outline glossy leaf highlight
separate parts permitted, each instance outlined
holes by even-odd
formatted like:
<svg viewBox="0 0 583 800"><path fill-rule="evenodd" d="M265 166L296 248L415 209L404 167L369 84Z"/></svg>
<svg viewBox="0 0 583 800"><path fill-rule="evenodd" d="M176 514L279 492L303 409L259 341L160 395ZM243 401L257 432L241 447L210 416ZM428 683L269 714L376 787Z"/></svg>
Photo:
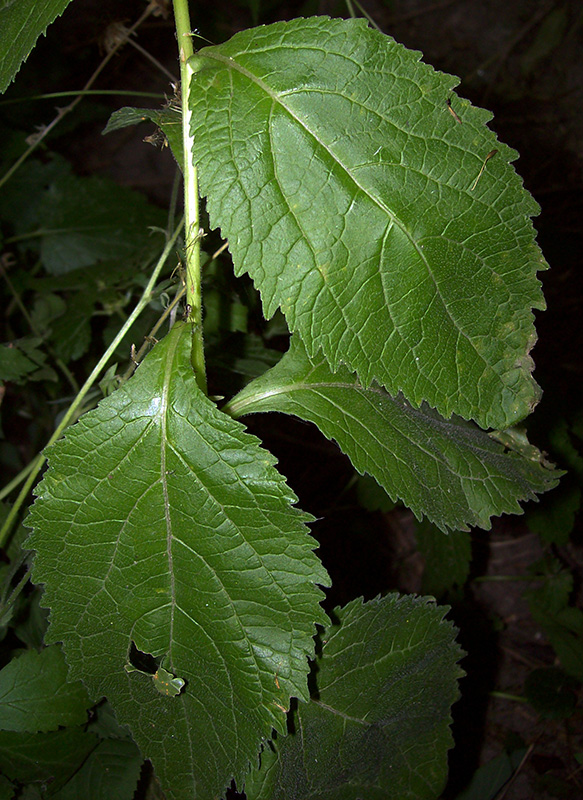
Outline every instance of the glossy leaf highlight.
<svg viewBox="0 0 583 800"><path fill-rule="evenodd" d="M453 413L476 420L482 427L506 428L526 416L538 399L529 352L535 340L531 307L544 307L536 272L546 266L535 241L530 217L539 210L509 163L517 157L486 126L492 115L454 97L460 125L447 108L457 78L436 72L413 53L359 20L336 20L322 17L279 23L239 33L222 45L201 49L193 61L192 112L193 156L213 226L218 226L229 243L237 273L249 272L261 293L266 314L271 316L279 306L313 358L320 348L333 369L343 362L368 386L374 379L394 395L401 391L415 407L425 400L447 418Z"/></svg>
<svg viewBox="0 0 583 800"><path fill-rule="evenodd" d="M310 518L292 506L296 499L274 467L274 458L199 391L190 364L190 325L177 324L141 365L133 379L79 421L49 452L49 468L27 523L35 529L28 545L36 550L34 580L45 584L45 602L51 609L50 641L62 641L72 678L82 677L93 699L107 696L120 723L128 725L145 758L150 758L169 798L192 796L204 800L220 796L233 777L239 780L272 729L285 730L285 713L291 695L307 699L307 656L313 652L314 625L327 619L319 604L322 594L314 583L326 584L329 578L313 552L315 543L304 525ZM162 693L154 678L130 665L134 650L146 655L165 673L185 681L179 692Z"/></svg>

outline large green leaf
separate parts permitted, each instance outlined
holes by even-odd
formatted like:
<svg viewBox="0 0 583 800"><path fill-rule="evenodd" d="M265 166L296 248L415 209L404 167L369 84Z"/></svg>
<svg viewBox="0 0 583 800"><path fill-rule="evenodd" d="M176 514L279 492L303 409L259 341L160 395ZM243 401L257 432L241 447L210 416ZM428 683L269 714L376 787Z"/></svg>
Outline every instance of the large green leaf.
<svg viewBox="0 0 583 800"><path fill-rule="evenodd" d="M60 726L79 725L87 721L87 709L92 705L81 681L68 682L68 669L59 646L55 646L45 648L39 653L34 650L28 650L18 657L11 660L0 672L0 729L25 732L43 732L55 730Z"/></svg>
<svg viewBox="0 0 583 800"><path fill-rule="evenodd" d="M234 416L265 411L281 411L314 423L328 438L336 440L359 472L371 474L394 500L401 499L419 518L423 515L443 529L465 529L472 524L489 529L491 516L506 513L521 513L519 501L530 499L556 485L560 474L546 467L541 454L536 451L540 460L526 458L515 452L505 453L503 446L472 424L459 418L445 420L425 405L416 410L400 396L394 398L376 384L364 388L355 375L342 366L334 374L323 357L310 360L301 341L293 337L288 351L276 366L246 386L225 408Z"/></svg>
<svg viewBox="0 0 583 800"><path fill-rule="evenodd" d="M463 674L457 664L462 652L455 642L455 628L443 619L446 609L421 598L393 594L364 604L359 599L334 612L339 623L324 632L322 652L317 661L315 697L306 705L300 703L293 717L293 733L262 752L260 769L252 772L245 788L249 800L418 800L438 797L444 785L447 773L447 751L453 744L449 729L451 705L458 697L457 679Z"/></svg>
<svg viewBox="0 0 583 800"><path fill-rule="evenodd" d="M535 340L531 307L544 307L536 272L545 267L529 217L539 210L509 163L517 153L499 142L486 126L491 115L450 94L458 79L438 73L392 39L366 27L366 22L312 17L241 32L223 45L202 49L193 60L192 107L193 160L199 165L200 187L207 196L211 223L228 239L238 274L248 270L260 291L267 316L281 306L292 330L299 333L312 357L320 347L333 368L345 362L367 386L374 378L393 395L400 391L417 407L424 399L447 417L453 412L487 427L505 428L527 415L538 398L529 352ZM448 110L450 97L461 125Z"/></svg>
<svg viewBox="0 0 583 800"><path fill-rule="evenodd" d="M38 37L46 32L47 26L63 13L71 0L0 0L0 30L2 34L0 38L0 92L4 92L33 48Z"/></svg>
<svg viewBox="0 0 583 800"><path fill-rule="evenodd" d="M232 778L239 779L273 728L283 731L290 695L307 699L307 655L313 651L314 623L326 621L315 582L327 584L327 575L313 552L315 543L304 525L310 518L292 506L296 499L274 467L274 457L199 391L190 364L190 327L178 323L139 367L133 379L86 415L49 452L49 468L28 521L34 530L28 545L37 550L33 579L46 585L45 603L51 608L50 641L63 641L72 680L81 676L93 698L109 697L120 723L128 725L145 758L150 758L169 798L195 797L199 800L219 796Z"/></svg>

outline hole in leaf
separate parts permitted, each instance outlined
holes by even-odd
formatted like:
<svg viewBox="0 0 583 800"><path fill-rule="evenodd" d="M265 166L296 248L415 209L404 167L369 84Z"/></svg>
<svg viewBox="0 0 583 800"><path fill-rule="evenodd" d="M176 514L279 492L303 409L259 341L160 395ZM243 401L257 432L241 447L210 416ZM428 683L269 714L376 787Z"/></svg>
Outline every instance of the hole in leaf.
<svg viewBox="0 0 583 800"><path fill-rule="evenodd" d="M155 674L159 666L158 662L151 654L140 651L132 640L128 658L128 660L132 667L141 672L153 675Z"/></svg>

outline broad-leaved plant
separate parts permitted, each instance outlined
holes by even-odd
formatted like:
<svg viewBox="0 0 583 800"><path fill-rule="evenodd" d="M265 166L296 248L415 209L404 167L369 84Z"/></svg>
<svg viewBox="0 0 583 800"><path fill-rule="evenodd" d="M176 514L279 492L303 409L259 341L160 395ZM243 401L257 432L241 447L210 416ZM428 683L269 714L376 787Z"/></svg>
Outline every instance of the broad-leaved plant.
<svg viewBox="0 0 583 800"><path fill-rule="evenodd" d="M43 649L30 648L0 671L0 766L11 786L33 780L23 765L32 751L48 796L90 798L97 768L108 796L131 797L142 759L149 759L168 799L221 798L232 782L252 800L436 798L444 786L451 710L461 672L454 628L430 597L388 596L353 601L327 615L321 605L330 578L315 552L310 523L271 455L245 427L245 415L279 411L313 424L348 456L355 468L442 532L490 527L492 515L521 512L521 503L555 486L558 476L515 428L535 407L540 393L532 376L533 310L545 307L536 272L546 268L530 222L538 208L511 165L517 154L489 130L490 114L453 93L458 79L435 71L412 52L362 21L317 17L276 23L240 32L225 43L194 49L186 0L173 0L181 73L181 97L162 109L121 109L109 121L108 132L149 117L163 130L184 177L184 308L170 330L155 343L131 376L73 424L83 398L152 294L180 231L170 236L137 309L112 343L45 450L48 465L23 524L32 531L23 548L34 552L33 581L45 590L40 603L51 612ZM204 197L210 225L228 244L236 276L249 275L259 293L265 320L282 313L291 334L288 350L279 361L227 399L208 396L201 269L205 234L199 208ZM0 6L0 88L5 89L47 25L68 6L69 0L22 0ZM76 266L98 276L106 255ZM4 542L21 504L6 510ZM9 377L27 371L11 354ZM48 272L59 274L59 249ZM40 457L27 487L33 483L44 460Z"/></svg>

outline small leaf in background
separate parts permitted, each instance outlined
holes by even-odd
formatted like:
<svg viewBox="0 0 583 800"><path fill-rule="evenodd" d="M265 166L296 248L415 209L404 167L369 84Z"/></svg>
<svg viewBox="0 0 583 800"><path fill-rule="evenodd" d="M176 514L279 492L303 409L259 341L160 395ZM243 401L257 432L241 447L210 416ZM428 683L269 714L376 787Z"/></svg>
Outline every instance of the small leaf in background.
<svg viewBox="0 0 583 800"><path fill-rule="evenodd" d="M172 104L162 109L154 109L125 107L115 112L111 115L103 132L104 135L130 126L136 125L148 120L158 126L163 132L174 157L181 170L183 169L184 154L182 132L182 115L180 110Z"/></svg>
<svg viewBox="0 0 583 800"><path fill-rule="evenodd" d="M31 336L0 345L0 381L11 381L22 384L26 381L57 381L57 376L53 369L46 365L47 355L43 350L39 349L44 342L41 337ZM29 367L32 362L34 368Z"/></svg>
<svg viewBox="0 0 583 800"><path fill-rule="evenodd" d="M46 162L29 158L16 172L0 193L0 215L5 224L9 223L18 237L22 237L39 229L42 225L40 210L43 196L49 186L62 181L72 172L70 164L63 158L57 155L52 155ZM32 247L34 242L29 242Z"/></svg>
<svg viewBox="0 0 583 800"><path fill-rule="evenodd" d="M321 349L333 370L345 363L366 386L375 380L393 394L400 392L417 408L424 400L446 417L454 413L488 427L504 429L528 415L539 398L529 353L535 342L532 308L545 307L536 273L546 267L529 218L540 210L509 163L517 156L486 127L491 114L458 99L460 125L449 112L447 102L458 79L432 70L420 57L361 21L317 17L277 23L238 33L220 46L202 48L194 58L191 94L193 153L211 222L228 242L238 276L248 271L261 294L267 318L280 308L312 357Z"/></svg>
<svg viewBox="0 0 583 800"><path fill-rule="evenodd" d="M539 27L535 38L520 59L520 66L524 75L530 75L541 67L543 62L551 57L554 50L560 46L569 28L569 21L566 7L552 9Z"/></svg>
<svg viewBox="0 0 583 800"><path fill-rule="evenodd" d="M333 374L324 358L310 359L300 339L294 335L289 350L274 368L246 386L224 409L238 417L247 413L274 411L292 414L317 425L324 435L335 440L359 472L371 474L393 500L401 499L420 520L423 514L441 529L466 529L470 524L490 529L490 517L504 513L521 513L520 503L556 486L560 474L549 469L537 460L527 459L514 452L505 453L502 446L474 425L458 418L444 419L426 405L416 410L401 396L394 398L376 384L365 388L347 368L339 367Z"/></svg>
<svg viewBox="0 0 583 800"><path fill-rule="evenodd" d="M91 318L95 303L95 296L86 291L77 293L69 302L66 312L52 323L52 329L50 339L56 355L66 363L77 360L86 353L89 348L91 339Z"/></svg>
<svg viewBox="0 0 583 800"><path fill-rule="evenodd" d="M22 598L20 612L15 617L13 625L14 632L18 639L29 648L34 648L39 649L44 646L44 640L48 625L48 610L41 605L43 598L43 588L36 585L26 599Z"/></svg>
<svg viewBox="0 0 583 800"><path fill-rule="evenodd" d="M540 715L547 719L560 719L568 717L574 712L577 701L576 691L579 686L579 682L557 667L549 667L534 670L528 674L524 687L524 693L527 700Z"/></svg>
<svg viewBox="0 0 583 800"><path fill-rule="evenodd" d="M552 423L551 429L548 433L548 440L553 459L567 471L556 490L548 497L543 499L540 505L530 507L526 514L526 522L530 530L540 536L543 541L561 546L566 545L575 525L576 517L580 510L583 485L583 448L582 437L577 435L577 419L571 425L566 419L558 419Z"/></svg>
<svg viewBox="0 0 583 800"><path fill-rule="evenodd" d="M4 382L8 381L17 382L21 382L28 375L38 369L38 365L32 361L13 342L0 345L0 381Z"/></svg>
<svg viewBox="0 0 583 800"><path fill-rule="evenodd" d="M455 628L443 619L446 610L423 598L393 594L364 603L358 599L333 612L339 623L322 632L322 654L317 658L315 677L318 688L309 704L299 703L293 714L291 732L262 751L260 769L253 770L245 785L248 800L319 800L324 797L334 800L401 800L407 796L421 800L438 797L444 786L447 775L447 752L452 746L450 709L458 694L457 680L463 674L457 663L463 653L455 641Z"/></svg>
<svg viewBox="0 0 583 800"><path fill-rule="evenodd" d="M139 750L133 741L117 739L104 739L96 747L78 770L58 793L52 796L57 800L126 800L133 800L140 775L143 759Z"/></svg>
<svg viewBox="0 0 583 800"><path fill-rule="evenodd" d="M44 603L52 609L47 641L62 641L72 679L82 678L93 700L107 696L121 725L128 725L145 758L150 759L169 799L195 796L200 800L219 797L234 776L241 784L247 767L274 728L283 732L291 695L307 699L307 656L313 653L315 624L328 620L319 604L322 593L314 583L328 584L328 576L313 551L315 544L305 525L311 518L292 506L297 500L274 467L274 457L199 391L190 362L191 326L179 322L145 359L129 382L80 419L48 453L49 465L27 524L35 530L26 545L36 550L33 579L45 585ZM179 694L163 696L150 675L125 669L132 646L185 683Z"/></svg>
<svg viewBox="0 0 583 800"><path fill-rule="evenodd" d="M40 208L42 219L41 258L47 272L57 275L78 268L92 265L101 260L126 257L130 258L141 250L146 254L158 242L151 237L150 227L163 227L166 222L165 213L149 204L144 195L103 178L89 177L82 178L71 175L49 186L43 197Z"/></svg>
<svg viewBox="0 0 583 800"><path fill-rule="evenodd" d="M0 672L0 730L28 732L44 732L54 730L61 726L65 727L83 724L87 719L87 709L92 705L80 680L69 682L68 671L60 646L54 645L38 651L34 650L25 651L17 658L12 659Z"/></svg>
<svg viewBox="0 0 583 800"><path fill-rule="evenodd" d="M460 793L456 796L455 800L495 800L504 786L510 779L521 763L527 751L526 747L508 753L504 753L488 762L476 770L469 785Z"/></svg>
<svg viewBox="0 0 583 800"><path fill-rule="evenodd" d="M583 682L583 612L578 608L569 604L573 586L573 574L562 568L558 561L553 559L541 562L533 567L533 572L543 582L539 587L525 593L533 619L543 630L558 657L565 672L580 682Z"/></svg>
<svg viewBox="0 0 583 800"><path fill-rule="evenodd" d="M394 509L396 504L388 495L384 489L368 474L357 476L356 491L359 504L364 508L370 511L380 511L384 513L388 513Z"/></svg>
<svg viewBox="0 0 583 800"><path fill-rule="evenodd" d="M22 240L21 245L38 250L45 269L52 275L58 275L110 259L131 259L140 253L144 256L156 246L156 240L151 237L150 227L163 227L166 223L166 214L150 204L143 195L105 178L75 176L68 162L58 156L53 156L48 163L27 162L19 171L3 193L0 209L3 218L14 226L14 230Z"/></svg>
<svg viewBox="0 0 583 800"><path fill-rule="evenodd" d="M16 786L4 776L0 775L0 800L12 800L15 794L16 790Z"/></svg>
<svg viewBox="0 0 583 800"><path fill-rule="evenodd" d="M52 793L64 786L94 749L99 746L100 740L95 736L84 731L82 727L62 729L45 733L24 733L9 731L0 731L0 773L12 780L24 784L36 782L50 783Z"/></svg>
<svg viewBox="0 0 583 800"><path fill-rule="evenodd" d="M471 563L471 538L470 533L466 531L453 530L445 534L425 519L415 527L415 538L420 552L423 557L425 563L422 581L422 589L423 593L440 597L456 586L460 587L464 585L468 577Z"/></svg>
<svg viewBox="0 0 583 800"><path fill-rule="evenodd" d="M0 50L0 92L4 92L33 48L38 37L46 32L47 27L66 9L71 0L1 0L0 5L0 27L5 45Z"/></svg>

